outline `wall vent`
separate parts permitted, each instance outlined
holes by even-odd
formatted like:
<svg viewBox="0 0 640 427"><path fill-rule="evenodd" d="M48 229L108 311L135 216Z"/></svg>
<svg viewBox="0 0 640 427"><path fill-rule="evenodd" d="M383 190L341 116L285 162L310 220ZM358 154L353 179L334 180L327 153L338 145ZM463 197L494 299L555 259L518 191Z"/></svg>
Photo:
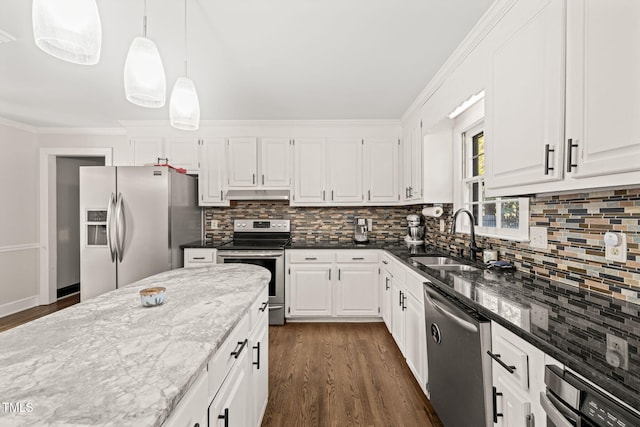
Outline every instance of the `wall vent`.
<svg viewBox="0 0 640 427"><path fill-rule="evenodd" d="M2 30L0 30L0 44L11 42L16 40L15 37L6 32Z"/></svg>

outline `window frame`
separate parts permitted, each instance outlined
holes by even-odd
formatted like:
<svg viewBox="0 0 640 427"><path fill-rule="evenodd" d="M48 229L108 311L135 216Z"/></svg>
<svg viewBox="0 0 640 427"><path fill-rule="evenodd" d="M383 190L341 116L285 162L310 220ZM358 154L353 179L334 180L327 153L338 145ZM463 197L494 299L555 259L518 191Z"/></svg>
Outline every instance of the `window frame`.
<svg viewBox="0 0 640 427"><path fill-rule="evenodd" d="M496 227L490 227L479 225L475 225L475 233L479 236L517 241L529 241L529 199L525 197L493 198L485 201L482 187L487 171L484 171L484 175L467 177L467 171L471 171L472 165L469 161L472 157L469 152L469 140L485 129L484 120L484 102L478 102L454 120L454 211L460 208L465 208L473 212L472 206L470 184L478 181L478 212L481 212L482 206L488 204L496 204ZM516 200L519 204L519 227L515 229L497 227L501 220L501 211L502 203ZM470 222L468 216L464 215L458 217L456 224L456 232L470 233ZM481 218L476 218L477 223L481 224Z"/></svg>

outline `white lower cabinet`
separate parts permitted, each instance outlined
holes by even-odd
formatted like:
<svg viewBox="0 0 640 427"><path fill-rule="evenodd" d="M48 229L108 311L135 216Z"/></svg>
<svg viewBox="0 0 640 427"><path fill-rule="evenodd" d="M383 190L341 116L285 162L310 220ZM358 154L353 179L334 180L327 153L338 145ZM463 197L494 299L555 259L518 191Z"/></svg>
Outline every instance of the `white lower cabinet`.
<svg viewBox="0 0 640 427"><path fill-rule="evenodd" d="M207 411L208 402L207 395L208 384L207 371L203 371L195 382L181 400L168 419L163 423L163 427L206 427L208 418Z"/></svg>
<svg viewBox="0 0 640 427"><path fill-rule="evenodd" d="M391 280L391 331L393 337L405 358L408 365L424 392L428 396L427 385L428 381L426 328L425 323L424 304L422 298L422 278L400 263L394 260L393 276Z"/></svg>
<svg viewBox="0 0 640 427"><path fill-rule="evenodd" d="M493 360L492 365L494 416L494 426L507 427L537 427L546 426L546 416L539 402L540 393L545 390L544 377L545 363L558 363L540 350L500 325L492 321L491 323Z"/></svg>
<svg viewBox="0 0 640 427"><path fill-rule="evenodd" d="M257 426L261 425L263 416L265 412L268 400L268 377L269 349L268 326L268 309L266 306L261 315L263 317L256 326L251 336L249 341L251 345L252 354L253 414L253 425Z"/></svg>
<svg viewBox="0 0 640 427"><path fill-rule="evenodd" d="M285 283L286 317L292 319L299 318L376 317L380 316L378 283L380 270L378 265L379 253L375 250L288 250L286 256L287 277Z"/></svg>
<svg viewBox="0 0 640 427"><path fill-rule="evenodd" d="M234 366L213 401L209 407L209 426L232 427L242 427L254 425L252 421L253 417L253 411L248 408L253 408L252 400L251 379L251 360L249 356L249 352L245 343L245 347L241 352Z"/></svg>
<svg viewBox="0 0 640 427"><path fill-rule="evenodd" d="M390 332L392 329L392 286L393 273L391 271L391 259L384 253L382 254L380 284L380 293L379 293L381 312L381 316Z"/></svg>
<svg viewBox="0 0 640 427"><path fill-rule="evenodd" d="M184 251L184 268L195 267L203 267L208 265L212 265L216 264L216 249L212 248L185 248Z"/></svg>

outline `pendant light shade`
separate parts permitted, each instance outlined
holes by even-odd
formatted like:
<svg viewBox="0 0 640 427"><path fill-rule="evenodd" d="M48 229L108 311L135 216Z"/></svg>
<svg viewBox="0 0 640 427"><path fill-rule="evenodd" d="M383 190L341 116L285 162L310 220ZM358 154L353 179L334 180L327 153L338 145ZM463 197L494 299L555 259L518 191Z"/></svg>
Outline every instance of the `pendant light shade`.
<svg viewBox="0 0 640 427"><path fill-rule="evenodd" d="M193 81L187 77L179 77L175 84L171 95L170 106L170 122L173 127L184 130L196 130L199 128L200 114L199 99Z"/></svg>
<svg viewBox="0 0 640 427"><path fill-rule="evenodd" d="M133 41L131 45L126 59L124 73L124 80L125 92L127 100L137 105L152 108L159 108L164 106L166 95L166 80L164 68L157 48L154 42L145 37L136 37Z"/></svg>
<svg viewBox="0 0 640 427"><path fill-rule="evenodd" d="M40 49L57 58L73 63L85 65L93 65L98 63L100 57L102 33L99 13L95 0L33 0L32 7L32 20L35 43Z"/></svg>

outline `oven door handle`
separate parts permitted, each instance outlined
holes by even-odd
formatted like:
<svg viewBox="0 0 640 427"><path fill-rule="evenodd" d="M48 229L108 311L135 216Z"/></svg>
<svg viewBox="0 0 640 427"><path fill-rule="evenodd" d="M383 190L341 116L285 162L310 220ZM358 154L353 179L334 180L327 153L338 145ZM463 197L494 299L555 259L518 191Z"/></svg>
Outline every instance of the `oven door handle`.
<svg viewBox="0 0 640 427"><path fill-rule="evenodd" d="M230 252L225 252L227 251L222 252L218 251L218 257L225 259L234 259L242 258L246 259L257 258L275 258L283 256L283 253L274 251L273 252L269 252L251 253L238 251Z"/></svg>
<svg viewBox="0 0 640 427"><path fill-rule="evenodd" d="M563 411L563 405L555 397L544 392L540 392L540 403L550 421L557 427L571 427L580 425L580 419L574 414L566 409ZM567 420L568 416L574 423Z"/></svg>

